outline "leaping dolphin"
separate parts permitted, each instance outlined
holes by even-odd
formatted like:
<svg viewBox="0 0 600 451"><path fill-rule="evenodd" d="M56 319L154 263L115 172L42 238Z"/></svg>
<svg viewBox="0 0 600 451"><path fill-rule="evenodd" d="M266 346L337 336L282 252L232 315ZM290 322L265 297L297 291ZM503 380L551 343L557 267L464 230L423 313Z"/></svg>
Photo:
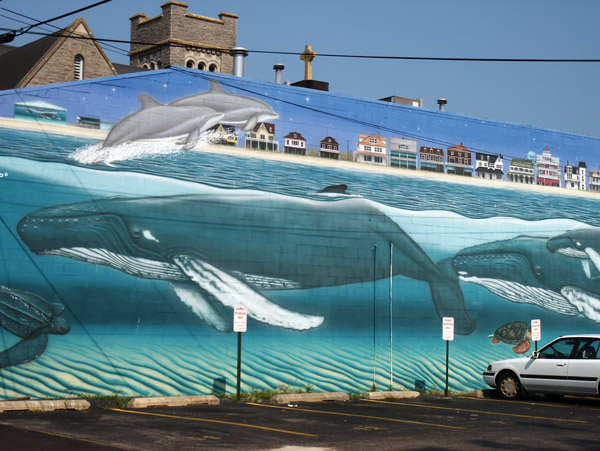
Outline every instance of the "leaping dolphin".
<svg viewBox="0 0 600 451"><path fill-rule="evenodd" d="M226 92L217 81L210 80L210 90L202 93L181 98L170 103L169 106L186 107L207 107L224 114L220 122L226 124L238 126L244 131L250 131L259 123L278 119L279 115L266 103L248 96L233 94Z"/></svg>
<svg viewBox="0 0 600 451"><path fill-rule="evenodd" d="M145 140L153 140L169 138L185 138L184 149L192 149L198 142L202 132L219 123L224 114L204 106L170 106L159 103L148 95L143 94L139 96L142 105L141 109L118 122L111 130L103 143L103 147L115 146L126 142Z"/></svg>
<svg viewBox="0 0 600 451"><path fill-rule="evenodd" d="M359 198L331 200L313 200L248 190L219 190L215 193L138 198L115 198L43 208L24 217L18 225L18 233L33 252L40 254L53 254L111 267L136 277L168 280L182 301L191 307L196 314L218 330L227 330L228 325L221 307L246 306L249 317L274 326L302 330L320 326L325 318L321 316L291 312L268 298L269 290L325 287L372 281L389 277L389 259L383 251L376 254L380 260L373 272L374 244L383 249L394 244L393 274L429 282L432 297L439 316L454 316L456 333L470 334L476 325L467 315L456 276L450 277L443 268L439 268L409 236L373 202Z"/></svg>
<svg viewBox="0 0 600 451"><path fill-rule="evenodd" d="M526 236L521 236L511 239L482 244L461 250L452 260L452 267L459 276L461 281L477 284L500 296L513 302L531 304L566 315L583 316L600 323L600 282L597 254L588 244L584 244L583 238L591 236L592 229L581 229L550 238ZM585 248L585 252L576 248Z"/></svg>

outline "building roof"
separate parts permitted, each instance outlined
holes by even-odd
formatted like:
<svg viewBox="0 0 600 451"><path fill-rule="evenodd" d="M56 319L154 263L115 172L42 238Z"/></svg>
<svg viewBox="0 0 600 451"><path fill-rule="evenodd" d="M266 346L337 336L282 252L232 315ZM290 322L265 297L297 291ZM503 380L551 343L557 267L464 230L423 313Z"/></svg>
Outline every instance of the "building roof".
<svg viewBox="0 0 600 451"><path fill-rule="evenodd" d="M5 53L0 53L0 67L10 67L11 69L0 72L0 90L2 90L25 87L27 83L33 76L59 48L65 41L68 37L72 35L79 25L83 25L88 35L93 38L92 33L83 18L77 18L72 24L67 27L49 35L20 47L15 47L11 50ZM115 76L118 74L100 46L96 40L92 41L113 71Z"/></svg>
<svg viewBox="0 0 600 451"><path fill-rule="evenodd" d="M123 64L116 63L112 63L115 69L119 75L123 75L126 74L139 72L151 70L144 68L140 67L136 67Z"/></svg>
<svg viewBox="0 0 600 451"><path fill-rule="evenodd" d="M263 125L265 129L266 129L269 134L274 134L275 132L275 125L271 123L262 122L258 122L255 126L252 131L257 132Z"/></svg>
<svg viewBox="0 0 600 451"><path fill-rule="evenodd" d="M306 141L306 140L300 133L296 132L291 132L291 133L284 137L284 138L289 139L296 139Z"/></svg>
<svg viewBox="0 0 600 451"><path fill-rule="evenodd" d="M329 136L328 136L321 140L321 143L329 143L337 145L339 145L339 144L333 137Z"/></svg>

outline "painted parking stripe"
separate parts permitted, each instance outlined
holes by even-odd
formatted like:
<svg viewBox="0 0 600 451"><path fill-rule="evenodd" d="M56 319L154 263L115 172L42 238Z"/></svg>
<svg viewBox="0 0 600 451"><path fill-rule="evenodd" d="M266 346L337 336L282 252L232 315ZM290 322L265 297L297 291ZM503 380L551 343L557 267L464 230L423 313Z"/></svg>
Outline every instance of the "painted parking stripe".
<svg viewBox="0 0 600 451"><path fill-rule="evenodd" d="M288 407L264 404L252 403L246 403L246 404L255 406L298 411L330 415L361 418L371 419L411 424L451 429L464 430L468 428L464 427L452 426L447 425L409 420L405 420L396 418L392 418L357 414L316 410L293 407Z"/></svg>
<svg viewBox="0 0 600 451"><path fill-rule="evenodd" d="M469 409L465 409L454 407L433 406L424 404L395 402L374 400L364 400L368 402L390 404L414 407L418 407L441 410L449 410L457 412L461 411L471 413L484 414L513 417L532 419L577 423L588 423L588 421L580 420L566 419L551 417L545 417L522 414L516 414L497 412Z"/></svg>
<svg viewBox="0 0 600 451"><path fill-rule="evenodd" d="M266 427L262 426L240 423L219 420L180 416L148 412L134 411L114 408L109 410L119 412L143 415L154 416L159 417L201 422L222 424L257 429L287 434L311 437L317 437L317 435L287 430Z"/></svg>
<svg viewBox="0 0 600 451"><path fill-rule="evenodd" d="M534 400L523 401L511 400L488 398L480 398L465 396L459 396L458 399L473 400L482 401L497 402L513 404L517 404L534 405L555 407L562 408L573 408L573 404L564 404L548 402L548 401L537 402ZM589 410L593 410L597 411L599 409L594 407L586 407L583 405L578 405L578 409ZM578 397L565 396L565 399L576 398ZM597 397L588 397L597 401L599 399ZM587 397L579 397L586 399Z"/></svg>
<svg viewBox="0 0 600 451"><path fill-rule="evenodd" d="M132 448L128 447L100 441L79 437L65 434L52 432L38 429L21 427L17 426L11 424L10 426L16 429L39 433L56 437L65 438L77 441L95 444L120 449L131 450Z"/></svg>

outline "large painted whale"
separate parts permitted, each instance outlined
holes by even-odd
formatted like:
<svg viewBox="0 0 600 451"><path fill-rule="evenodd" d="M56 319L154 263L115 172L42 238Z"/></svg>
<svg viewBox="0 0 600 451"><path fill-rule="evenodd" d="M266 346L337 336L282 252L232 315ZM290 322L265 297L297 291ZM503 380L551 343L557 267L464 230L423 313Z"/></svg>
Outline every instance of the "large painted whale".
<svg viewBox="0 0 600 451"><path fill-rule="evenodd" d="M428 282L436 309L440 316L454 316L456 333L470 334L476 326L465 311L462 293L455 275L437 266L413 240L373 202L359 198L314 200L248 190L220 190L215 193L137 198L115 198L43 208L27 215L18 223L18 233L32 251L38 254L53 254L111 267L136 277L168 280L182 301L209 324L219 330L227 330L230 325L223 307L246 306L250 317L273 326L302 330L320 326L324 320L323 316L293 312L268 299L270 290L305 289L368 282L389 277L389 252L373 252L376 244L380 250L393 248L393 273Z"/></svg>
<svg viewBox="0 0 600 451"><path fill-rule="evenodd" d="M600 323L600 272L598 254L589 242L592 236L598 237L598 229L578 229L551 238L524 236L482 244L463 249L452 259L452 267L462 281L477 284L500 296L513 302L531 304L566 315L583 316ZM584 238L589 239L585 245Z"/></svg>
<svg viewBox="0 0 600 451"><path fill-rule="evenodd" d="M279 115L266 103L248 96L233 94L226 92L217 81L210 80L210 89L202 93L181 98L171 102L168 106L185 107L205 107L210 108L224 115L220 122L225 124L234 125L240 128L244 131L250 131L260 122L272 121L278 119Z"/></svg>
<svg viewBox="0 0 600 451"><path fill-rule="evenodd" d="M179 139L184 138L184 149L191 149L197 144L203 132L215 125L225 116L210 108L199 106L183 106L177 107L161 104L148 95L143 94L138 97L142 105L141 109L118 122L111 130L102 145L106 147L114 146L132 141L147 140L156 140L170 138Z"/></svg>

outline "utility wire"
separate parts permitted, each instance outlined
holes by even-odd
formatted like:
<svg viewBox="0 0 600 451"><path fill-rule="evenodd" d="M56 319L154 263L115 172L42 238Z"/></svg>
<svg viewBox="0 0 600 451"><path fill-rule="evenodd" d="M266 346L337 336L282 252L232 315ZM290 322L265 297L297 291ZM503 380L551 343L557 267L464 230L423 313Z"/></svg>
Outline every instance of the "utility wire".
<svg viewBox="0 0 600 451"><path fill-rule="evenodd" d="M477 58L455 57L429 57L409 56L377 55L340 54L330 53L318 53L319 57L358 59L406 60L421 61L445 61L468 62L506 62L529 63L600 63L600 58ZM104 38L80 36L71 35L67 37L73 39L94 40L100 42L119 43L143 46L158 46L156 42L135 41ZM281 55L300 56L304 52L291 52L259 50L253 50L247 49L247 53ZM173 47L190 47L189 43L168 42L159 45ZM30 34L42 35L43 36L56 35L56 33L51 34L35 32L27 32Z"/></svg>
<svg viewBox="0 0 600 451"><path fill-rule="evenodd" d="M3 10L15 15L35 22L37 19L15 11L9 9L4 7L0 7ZM127 55L128 51L124 49L109 44L105 44L104 47L122 55ZM19 23L27 25L30 25L30 23L2 14L0 16ZM47 25L51 27L58 31L62 30L61 28L52 24ZM90 38L83 35L77 34L74 35L83 38ZM55 32L45 29L49 34L47 35L51 35ZM35 32L31 32L32 34Z"/></svg>
<svg viewBox="0 0 600 451"><path fill-rule="evenodd" d="M0 35L0 43L5 42L11 42L17 36L30 32L30 30L34 28L60 19L81 12L101 5L113 1L111 0L102 0L93 4L55 17L41 22L35 23L31 25L25 29L16 30L12 30L11 32Z"/></svg>

